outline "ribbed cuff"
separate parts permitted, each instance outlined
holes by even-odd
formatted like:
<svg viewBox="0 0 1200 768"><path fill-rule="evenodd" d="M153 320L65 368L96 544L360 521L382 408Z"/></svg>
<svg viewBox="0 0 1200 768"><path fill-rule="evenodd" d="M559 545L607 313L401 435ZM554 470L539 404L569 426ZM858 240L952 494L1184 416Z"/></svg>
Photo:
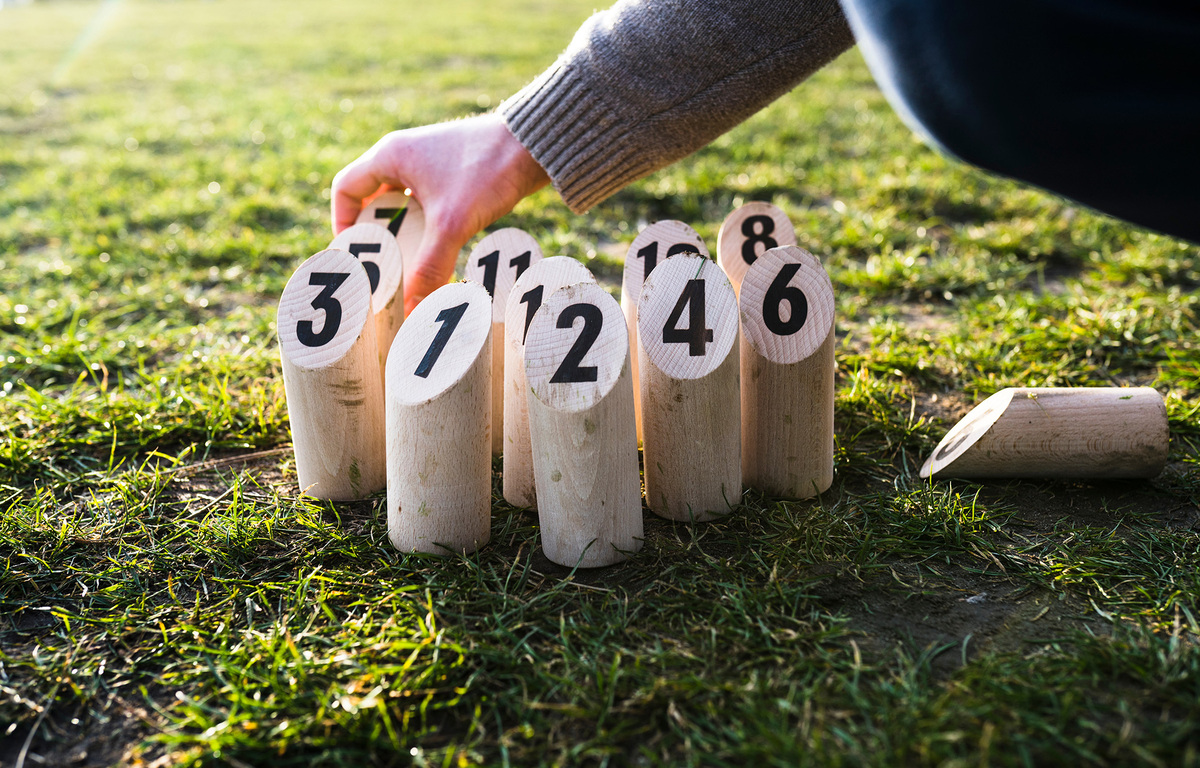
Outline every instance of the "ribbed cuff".
<svg viewBox="0 0 1200 768"><path fill-rule="evenodd" d="M632 146L627 121L623 121L590 89L585 81L567 65L556 63L523 89L504 101L497 110L512 133L549 175L555 188L572 211L582 213L635 180L655 170L654 163L637 157L638 147Z"/></svg>

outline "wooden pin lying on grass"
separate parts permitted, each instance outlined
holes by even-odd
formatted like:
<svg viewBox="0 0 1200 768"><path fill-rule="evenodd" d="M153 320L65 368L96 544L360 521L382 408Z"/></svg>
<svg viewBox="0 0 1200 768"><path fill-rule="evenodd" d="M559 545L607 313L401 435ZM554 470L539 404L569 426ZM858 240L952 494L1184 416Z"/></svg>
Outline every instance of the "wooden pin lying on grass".
<svg viewBox="0 0 1200 768"><path fill-rule="evenodd" d="M493 316L492 341L492 455L499 456L504 448L504 395L505 337L504 326L508 297L515 282L525 270L542 259L542 251L532 236L517 228L504 228L491 233L482 239L473 249L466 266L465 278L483 285L492 297Z"/></svg>
<svg viewBox="0 0 1200 768"><path fill-rule="evenodd" d="M424 212L417 200L399 190L393 190L382 194L365 205L357 218L355 223L372 223L384 225L395 237L400 250L404 266L404 279L406 283L412 280L415 261L424 232Z"/></svg>
<svg viewBox="0 0 1200 768"><path fill-rule="evenodd" d="M329 247L349 252L360 260L369 278L372 295L371 305L376 329L375 334L382 373L386 362L386 357L392 341L403 320L404 314L403 283L403 264L399 247L391 233L379 224L364 223L354 225L344 230L335 237Z"/></svg>
<svg viewBox="0 0 1200 768"><path fill-rule="evenodd" d="M604 289L590 282L563 287L546 298L530 323L525 348L525 368L529 386L528 401L532 450L543 551L551 561L567 567L597 567L619 562L642 546L643 525L628 339L619 305Z"/></svg>
<svg viewBox="0 0 1200 768"><path fill-rule="evenodd" d="M746 271L765 251L780 246L796 244L795 230L791 221L781 209L769 203L756 201L745 204L733 211L724 221L719 231L717 241L717 263L725 271L736 292L740 292L740 287Z"/></svg>
<svg viewBox="0 0 1200 768"><path fill-rule="evenodd" d="M1151 387L1105 388L1010 388L999 391L980 403L950 430L920 470L921 478L939 477L973 479L1002 478L1118 479L1123 478L1149 478L1158 475L1166 464L1168 452L1168 419L1163 397Z"/></svg>
<svg viewBox="0 0 1200 768"><path fill-rule="evenodd" d="M643 460L647 506L658 515L679 521L709 520L726 513L739 504L742 487L737 298L725 273L712 261L699 255L685 254L673 256L659 264L643 286L638 311L641 400L643 407Z"/></svg>
<svg viewBox="0 0 1200 768"><path fill-rule="evenodd" d="M834 299L831 281L814 255L796 246L782 246L763 253L746 272L739 299L742 332L741 347L743 482L770 495L789 498L808 498L829 488L833 478L834 348Z"/></svg>
<svg viewBox="0 0 1200 768"><path fill-rule="evenodd" d="M625 258L621 296L621 306L627 327L632 371L637 438L640 443L643 436L638 368L637 309L644 281L661 260L680 253L698 253L707 258L709 253L702 239L691 227L682 222L674 220L663 220L651 224L643 229L632 243Z"/></svg>
<svg viewBox="0 0 1200 768"><path fill-rule="evenodd" d="M277 317L283 375L300 490L318 498L337 500L361 499L383 489L385 481L384 403L369 278L360 261L346 251L326 249L305 260L288 281L280 300Z"/></svg>
<svg viewBox="0 0 1200 768"><path fill-rule="evenodd" d="M491 491L490 429L491 425L491 299L483 287L473 282L448 284L436 290L417 306L398 332L387 365L387 469L389 538L399 550L442 554L471 552L487 543L490 537Z"/></svg>
<svg viewBox="0 0 1200 768"><path fill-rule="evenodd" d="M529 431L527 384L524 361L525 340L530 322L546 296L567 285L595 281L590 271L574 258L556 255L534 264L518 278L509 295L504 327L505 347L503 398L504 417L503 426L503 496L512 506L536 508L536 490Z"/></svg>

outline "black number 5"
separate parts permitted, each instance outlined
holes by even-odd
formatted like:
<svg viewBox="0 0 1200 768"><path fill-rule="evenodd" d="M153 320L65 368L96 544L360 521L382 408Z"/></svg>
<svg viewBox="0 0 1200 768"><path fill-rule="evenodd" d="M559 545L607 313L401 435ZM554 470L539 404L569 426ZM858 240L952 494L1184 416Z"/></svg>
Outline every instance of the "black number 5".
<svg viewBox="0 0 1200 768"><path fill-rule="evenodd" d="M779 336L789 336L800 330L807 320L808 306L805 294L797 287L787 285L802 266L797 263L790 263L784 265L765 293L762 309L763 320L768 330ZM790 314L787 321L781 320L780 309L784 300L790 304Z"/></svg>
<svg viewBox="0 0 1200 768"><path fill-rule="evenodd" d="M342 305L332 296L350 275L343 273L332 273L314 272L310 274L309 285L324 287L311 303L313 309L325 311L324 324L319 332L314 332L312 320L297 321L296 334L301 344L310 347L321 347L334 338L339 328L342 314Z"/></svg>
<svg viewBox="0 0 1200 768"><path fill-rule="evenodd" d="M560 329L572 328L576 319L581 318L585 321L580 334L549 381L553 383L598 382L598 369L594 366L581 367L579 364L590 350L598 337L603 325L603 314L600 308L591 304L581 303L567 306L560 314L555 325Z"/></svg>

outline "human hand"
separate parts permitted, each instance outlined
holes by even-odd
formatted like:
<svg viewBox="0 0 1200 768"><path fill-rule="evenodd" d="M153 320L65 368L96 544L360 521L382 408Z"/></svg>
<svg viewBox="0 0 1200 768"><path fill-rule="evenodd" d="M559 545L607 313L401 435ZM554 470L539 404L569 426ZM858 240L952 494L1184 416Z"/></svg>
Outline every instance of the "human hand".
<svg viewBox="0 0 1200 768"><path fill-rule="evenodd" d="M335 235L354 223L365 199L390 189L409 189L424 210L425 228L412 275L405 274L405 297L406 315L427 295L448 281L452 274L458 253L471 237L508 212L522 199L550 182L547 174L510 132L498 115L488 114L467 119L392 132L336 175L332 187L332 224Z"/></svg>

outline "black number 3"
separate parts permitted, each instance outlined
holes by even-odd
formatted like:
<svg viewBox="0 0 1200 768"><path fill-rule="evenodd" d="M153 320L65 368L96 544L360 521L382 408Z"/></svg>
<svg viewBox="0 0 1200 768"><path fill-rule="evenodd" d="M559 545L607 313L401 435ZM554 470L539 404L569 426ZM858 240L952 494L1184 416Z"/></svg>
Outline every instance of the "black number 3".
<svg viewBox="0 0 1200 768"><path fill-rule="evenodd" d="M314 272L310 274L309 285L324 287L311 303L313 309L324 311L325 315L323 326L319 332L314 332L312 320L297 321L296 331L297 337L301 344L310 347L321 347L334 338L339 328L342 314L342 305L332 296L350 275L343 273L332 273Z"/></svg>

